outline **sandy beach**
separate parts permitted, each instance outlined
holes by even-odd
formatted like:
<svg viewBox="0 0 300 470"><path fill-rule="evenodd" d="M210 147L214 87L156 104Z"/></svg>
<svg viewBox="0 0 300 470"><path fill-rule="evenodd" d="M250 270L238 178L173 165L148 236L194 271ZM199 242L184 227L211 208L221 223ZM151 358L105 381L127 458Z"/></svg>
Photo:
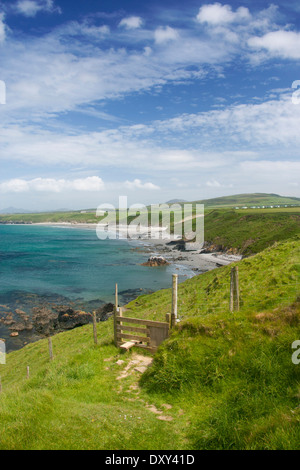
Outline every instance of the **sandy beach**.
<svg viewBox="0 0 300 470"><path fill-rule="evenodd" d="M243 256L235 255L228 255L224 253L203 253L202 250L188 251L183 251L179 250L173 245L168 245L169 240L158 240L151 239L147 240L140 240L141 245L143 245L145 249L149 254L151 256L159 255L164 257L168 262L182 265L190 267L196 273L204 272L241 260Z"/></svg>

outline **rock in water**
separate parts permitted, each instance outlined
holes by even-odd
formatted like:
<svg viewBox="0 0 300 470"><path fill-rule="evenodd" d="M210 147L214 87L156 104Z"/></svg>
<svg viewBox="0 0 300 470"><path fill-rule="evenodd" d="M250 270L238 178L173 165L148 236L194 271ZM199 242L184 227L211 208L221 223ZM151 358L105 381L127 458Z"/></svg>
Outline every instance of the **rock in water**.
<svg viewBox="0 0 300 470"><path fill-rule="evenodd" d="M148 260L147 262L141 264L144 266L156 267L169 265L169 264L164 257L160 256L151 256Z"/></svg>

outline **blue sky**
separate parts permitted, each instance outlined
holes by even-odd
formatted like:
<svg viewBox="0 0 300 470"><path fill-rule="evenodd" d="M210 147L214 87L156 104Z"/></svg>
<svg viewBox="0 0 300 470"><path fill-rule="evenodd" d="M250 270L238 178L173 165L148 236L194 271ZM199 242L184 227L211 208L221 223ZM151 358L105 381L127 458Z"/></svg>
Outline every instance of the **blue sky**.
<svg viewBox="0 0 300 470"><path fill-rule="evenodd" d="M297 93L300 77L300 3L293 0L275 2L251 1L212 2L190 1L180 2L165 0L146 2L134 1L0 0L0 103L4 103L3 83L6 87L5 104L0 104L0 208L14 206L35 210L95 207L103 203L116 203L119 195L127 195L130 203L163 202L172 198L192 200L249 192L270 192L300 197L300 131L300 97Z"/></svg>

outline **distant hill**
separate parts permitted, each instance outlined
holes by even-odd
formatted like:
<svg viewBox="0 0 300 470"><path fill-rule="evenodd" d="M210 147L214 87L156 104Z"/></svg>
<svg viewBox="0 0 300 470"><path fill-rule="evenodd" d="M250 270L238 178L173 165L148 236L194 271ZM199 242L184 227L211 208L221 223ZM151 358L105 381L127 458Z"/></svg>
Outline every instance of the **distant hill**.
<svg viewBox="0 0 300 470"><path fill-rule="evenodd" d="M173 204L180 203L184 203L188 202L188 201L181 199L173 199L168 201L167 200L166 204Z"/></svg>
<svg viewBox="0 0 300 470"><path fill-rule="evenodd" d="M294 205L292 204L300 205L300 198L294 197L289 197L281 196L276 194L258 193L251 194L241 194L210 199L194 201L200 203L205 204L205 206L216 207L256 206L269 205L285 205L283 204Z"/></svg>
<svg viewBox="0 0 300 470"><path fill-rule="evenodd" d="M51 222L97 223L102 219L97 217L95 209L77 210L72 210L68 211L64 209L52 212L39 212L33 213L23 209L19 209L12 207L0 211L0 223L15 223L13 222L24 223ZM288 206L296 206L300 207L300 198L292 197L286 197L275 194L255 193L253 194L245 194L235 195L203 200L193 201L205 205L205 209L211 210L214 209L227 209L259 207L263 206L268 207L277 205L281 207ZM178 199L172 199L165 204L179 204L183 205L186 201Z"/></svg>
<svg viewBox="0 0 300 470"><path fill-rule="evenodd" d="M30 211L23 209L21 209L13 207L10 207L0 210L0 213L3 214L23 214L30 213Z"/></svg>

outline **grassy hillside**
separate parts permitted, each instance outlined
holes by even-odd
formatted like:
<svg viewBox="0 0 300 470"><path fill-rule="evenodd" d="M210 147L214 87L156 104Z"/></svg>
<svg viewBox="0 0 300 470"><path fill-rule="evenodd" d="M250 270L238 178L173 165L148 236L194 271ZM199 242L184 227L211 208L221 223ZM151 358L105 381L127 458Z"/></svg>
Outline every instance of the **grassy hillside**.
<svg viewBox="0 0 300 470"><path fill-rule="evenodd" d="M276 194L256 193L251 194L242 194L230 196L227 196L205 200L197 201L197 202L205 204L205 206L210 207L229 207L233 208L235 206L259 206L282 205L286 204L288 205L293 204L300 205L300 198L293 197L289 197L281 196Z"/></svg>
<svg viewBox="0 0 300 470"><path fill-rule="evenodd" d="M300 366L293 365L291 344L300 337L299 277L300 271L299 237L281 243L239 263L242 306L240 312L232 314L228 311L230 267L220 268L188 280L179 286L179 316L183 319L169 339L160 347L152 365L141 379L132 362L137 351L121 354L112 343L113 334L112 321L98 324L99 345L94 347L92 341L92 329L90 325L53 337L55 360L49 363L47 351L47 342L43 340L8 355L7 365L0 366L3 390L0 396L0 449L222 449L299 449L300 435ZM131 316L163 319L171 304L171 291L167 289L137 299L126 306ZM30 365L31 379L26 379L26 365Z"/></svg>
<svg viewBox="0 0 300 470"><path fill-rule="evenodd" d="M69 212L47 212L43 213L21 214L8 214L0 215L0 223L4 222L33 223L38 223L49 222L56 223L60 222L83 223L98 223L101 219L101 217L96 217L94 213L81 213L81 211L71 211Z"/></svg>
<svg viewBox="0 0 300 470"><path fill-rule="evenodd" d="M271 245L277 241L285 240L295 235L300 233L300 211L296 209L290 209L286 210L278 209L274 209L269 211L259 210L246 211L240 210L226 210L218 209L207 213L205 217L205 241L213 245L213 249L231 249L245 255L256 253Z"/></svg>

